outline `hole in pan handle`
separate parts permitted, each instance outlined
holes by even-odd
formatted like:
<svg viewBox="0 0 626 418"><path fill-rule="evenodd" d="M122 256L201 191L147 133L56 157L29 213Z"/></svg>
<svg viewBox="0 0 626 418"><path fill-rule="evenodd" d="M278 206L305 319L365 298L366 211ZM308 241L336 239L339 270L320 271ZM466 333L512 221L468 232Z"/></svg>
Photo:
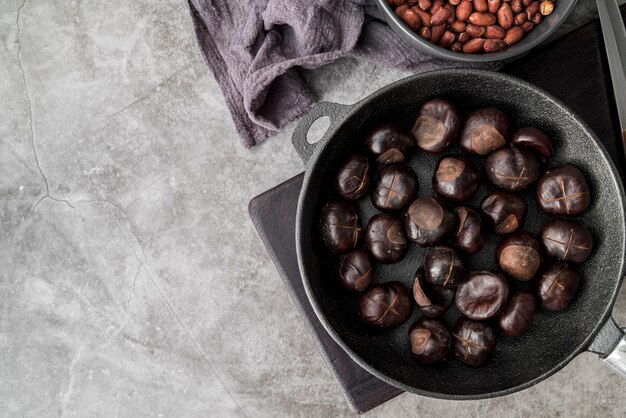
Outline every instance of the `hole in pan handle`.
<svg viewBox="0 0 626 418"><path fill-rule="evenodd" d="M349 111L352 106L339 104L331 102L320 102L311 109L308 113L303 116L296 127L292 136L292 142L296 150L305 164L305 166L317 147L323 146L330 137L329 133L334 132ZM313 144L309 143L307 139L307 134L314 123L319 119L325 117L330 118L330 125L323 135L320 140Z"/></svg>
<svg viewBox="0 0 626 418"><path fill-rule="evenodd" d="M620 328L611 316L596 336L587 350L599 354L602 359L608 364L615 369L620 372L626 377L626 337L623 329Z"/></svg>

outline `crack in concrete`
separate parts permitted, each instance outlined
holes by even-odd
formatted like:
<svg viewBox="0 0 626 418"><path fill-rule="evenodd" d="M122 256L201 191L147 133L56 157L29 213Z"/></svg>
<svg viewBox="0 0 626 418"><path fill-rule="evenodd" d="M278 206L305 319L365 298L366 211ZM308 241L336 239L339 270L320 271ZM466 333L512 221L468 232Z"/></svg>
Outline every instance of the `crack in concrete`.
<svg viewBox="0 0 626 418"><path fill-rule="evenodd" d="M77 346L75 355L70 364L69 369L69 377L68 386L62 398L61 409L61 417L64 417L70 400L73 393L74 383L75 379L75 375L74 368L80 357L82 353L83 347L82 345Z"/></svg>
<svg viewBox="0 0 626 418"><path fill-rule="evenodd" d="M132 299L135 294L136 288L136 284L140 274L141 270L141 269L144 265L144 262L140 262L132 284L132 289L128 297L126 310L128 311L130 308L130 304Z"/></svg>

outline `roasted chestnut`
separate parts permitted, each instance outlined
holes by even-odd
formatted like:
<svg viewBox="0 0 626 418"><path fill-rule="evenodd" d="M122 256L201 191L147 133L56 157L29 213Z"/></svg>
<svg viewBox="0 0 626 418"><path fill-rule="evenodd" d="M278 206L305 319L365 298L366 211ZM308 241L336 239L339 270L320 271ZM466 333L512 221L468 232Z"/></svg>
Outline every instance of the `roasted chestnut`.
<svg viewBox="0 0 626 418"><path fill-rule="evenodd" d="M521 148L525 148L534 153L542 162L546 162L553 154L553 147L549 137L542 131L536 128L530 127L522 128L515 132L511 141L512 145Z"/></svg>
<svg viewBox="0 0 626 418"><path fill-rule="evenodd" d="M373 267L368 254L364 250L358 249L347 254L341 265L339 274L340 280L340 285L345 289L351 291L363 291L372 283Z"/></svg>
<svg viewBox="0 0 626 418"><path fill-rule="evenodd" d="M420 197L413 202L406 211L404 221L405 232L410 240L417 245L425 247L434 245L442 240L444 236L451 233L454 229L456 220L455 215L440 202L436 199L432 197Z"/></svg>
<svg viewBox="0 0 626 418"><path fill-rule="evenodd" d="M483 108L470 113L465 120L465 124L461 133L460 144L463 151L484 156L495 150L504 146L510 134L510 120L506 113L496 108Z"/></svg>
<svg viewBox="0 0 626 418"><path fill-rule="evenodd" d="M541 164L535 155L528 151L514 147L508 147L496 150L489 154L484 163L484 170L489 181L496 187L510 191L516 191L526 189L536 182L540 175Z"/></svg>
<svg viewBox="0 0 626 418"><path fill-rule="evenodd" d="M427 101L423 104L419 110L417 119L412 129L412 134L419 148L427 152L436 153L440 153L446 150L457 138L460 128L461 121L459 113L453 104L445 99L438 98Z"/></svg>
<svg viewBox="0 0 626 418"><path fill-rule="evenodd" d="M365 248L374 259L381 263L388 264L398 262L405 256L407 249L407 240L401 225L400 221L388 214L377 214L370 219L364 234Z"/></svg>
<svg viewBox="0 0 626 418"><path fill-rule="evenodd" d="M384 166L384 165L404 162L405 160L404 154L395 148L394 148L387 151L382 154L376 159L376 163L380 166Z"/></svg>
<svg viewBox="0 0 626 418"><path fill-rule="evenodd" d="M502 273L494 270L492 271L479 271L470 273L465 282L458 286L455 298L456 306L462 314L473 320L486 320L494 317L500 313L505 307L508 301L509 295L509 285L507 280Z"/></svg>
<svg viewBox="0 0 626 418"><path fill-rule="evenodd" d="M479 366L486 361L495 348L496 342L495 334L492 328L484 323L475 321L465 318L460 318L455 325L453 332L455 357L462 362L471 366Z"/></svg>
<svg viewBox="0 0 626 418"><path fill-rule="evenodd" d="M437 286L431 286L426 282L424 268L420 267L416 272L413 287L413 297L419 309L425 317L433 318L438 317L444 314L453 302L455 293L454 289L449 289Z"/></svg>
<svg viewBox="0 0 626 418"><path fill-rule="evenodd" d="M382 211L394 211L401 210L412 202L418 190L418 181L417 177L411 168L403 164L393 164L386 166L380 170L376 183L371 194L372 201L375 207Z"/></svg>
<svg viewBox="0 0 626 418"><path fill-rule="evenodd" d="M526 202L520 196L508 192L496 191L489 194L484 200L482 204L482 211L488 220L495 233L500 234L508 234L516 231L523 225L527 210Z"/></svg>
<svg viewBox="0 0 626 418"><path fill-rule="evenodd" d="M579 274L565 263L557 261L552 261L548 266L541 276L538 285L538 296L543 307L552 311L560 311L566 308L575 295L579 285Z"/></svg>
<svg viewBox="0 0 626 418"><path fill-rule="evenodd" d="M339 201L331 201L324 206L321 213L319 226L321 237L326 246L332 251L338 253L345 253L356 247L362 234L358 213L353 205L347 202Z"/></svg>
<svg viewBox="0 0 626 418"><path fill-rule="evenodd" d="M431 319L424 319L412 324L409 330L409 337L411 348L411 355L419 362L425 364L435 364L441 362L450 350L451 342L450 335L446 327L439 320Z"/></svg>
<svg viewBox="0 0 626 418"><path fill-rule="evenodd" d="M365 140L365 145L369 152L377 156L379 156L390 150L394 149L403 154L405 154L415 148L415 141L411 136L411 135L390 124L385 123L377 126L370 131Z"/></svg>
<svg viewBox="0 0 626 418"><path fill-rule="evenodd" d="M445 199L455 202L461 202L471 199L476 193L480 185L480 174L471 161L464 157L459 155L448 155L440 158L431 182L436 192Z"/></svg>
<svg viewBox="0 0 626 418"><path fill-rule="evenodd" d="M409 293L405 286L401 283L396 281L380 284L375 284L360 296L358 303L358 312L359 316L364 323L373 328L384 330L396 327L408 320L411 314L412 306Z"/></svg>
<svg viewBox="0 0 626 418"><path fill-rule="evenodd" d="M466 277L466 272L461 259L457 252L451 248L446 246L439 246L431 249L427 254L425 258L424 270L426 281L432 285L447 288L454 288L463 282Z"/></svg>
<svg viewBox="0 0 626 418"><path fill-rule="evenodd" d="M533 234L526 232L519 231L512 234L503 239L498 245L496 249L496 258L500 268L513 277L521 281L529 281L534 277L540 267L541 259L541 253L540 244Z"/></svg>
<svg viewBox="0 0 626 418"><path fill-rule="evenodd" d="M458 218L458 226L455 235L455 243L458 248L467 253L470 254L474 253L482 249L486 243L483 225L480 214L470 207L456 207L455 212Z"/></svg>
<svg viewBox="0 0 626 418"><path fill-rule="evenodd" d="M526 332L532 324L537 305L536 298L531 292L522 290L516 293L511 299L507 307L503 310L498 319L499 326L503 333L508 336L518 336Z"/></svg>
<svg viewBox="0 0 626 418"><path fill-rule="evenodd" d="M548 170L539 181L536 188L535 198L540 209L547 213L557 215L577 215L582 213L589 207L590 201L590 190L586 179L582 172L576 167L570 165L566 165Z"/></svg>
<svg viewBox="0 0 626 418"><path fill-rule="evenodd" d="M349 200L357 200L368 192L369 188L369 164L367 158L361 155L350 155L339 170L335 182L335 188L342 198Z"/></svg>
<svg viewBox="0 0 626 418"><path fill-rule="evenodd" d="M581 263L585 261L591 253L593 246L593 238L589 230L579 223L567 220L558 219L550 221L543 225L540 233L540 237L546 254L564 261L568 261L574 263Z"/></svg>

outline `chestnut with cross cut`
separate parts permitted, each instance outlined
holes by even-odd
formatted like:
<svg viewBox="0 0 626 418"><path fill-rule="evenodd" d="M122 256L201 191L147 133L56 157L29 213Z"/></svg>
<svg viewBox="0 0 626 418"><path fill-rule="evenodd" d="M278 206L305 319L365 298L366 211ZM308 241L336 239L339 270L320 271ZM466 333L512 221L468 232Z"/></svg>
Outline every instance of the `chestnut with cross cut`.
<svg viewBox="0 0 626 418"><path fill-rule="evenodd" d="M341 253L345 253L356 247L362 234L362 230L360 223L359 216L355 208L351 203L340 201L331 201L324 206L321 213L319 226L321 238L324 243L332 252Z"/></svg>
<svg viewBox="0 0 626 418"><path fill-rule="evenodd" d="M372 202L376 208L382 211L395 211L403 209L412 202L418 190L418 181L417 177L411 168L403 164L392 164L386 166L380 170L376 183L372 191L371 196Z"/></svg>
<svg viewBox="0 0 626 418"><path fill-rule="evenodd" d="M440 242L443 238L454 230L456 222L455 215L439 201L432 197L420 197L411 204L404 215L404 225L406 234L409 240L419 246L430 246Z"/></svg>
<svg viewBox="0 0 626 418"><path fill-rule="evenodd" d="M542 162L546 162L553 154L553 147L550 138L542 131L533 127L525 127L527 128L522 128L516 131L511 141L512 145L521 148L525 148L534 153Z"/></svg>
<svg viewBox="0 0 626 418"><path fill-rule="evenodd" d="M541 250L539 241L531 233L527 232L518 231L504 238L498 245L496 249L496 259L501 269L516 279L522 281L529 281L536 275L541 263Z"/></svg>
<svg viewBox="0 0 626 418"><path fill-rule="evenodd" d="M523 198L516 194L500 191L496 191L489 194L483 201L481 206L483 213L489 221L491 227L496 234L508 234L516 231L523 225L527 210L527 205Z"/></svg>
<svg viewBox="0 0 626 418"><path fill-rule="evenodd" d="M439 246L431 249L426 256L424 266L425 278L428 283L435 286L440 286L446 288L453 288L461 284L466 279L466 272L462 261L458 253L450 247L444 246Z"/></svg>
<svg viewBox="0 0 626 418"><path fill-rule="evenodd" d="M482 249L486 243L485 238L484 230L480 214L471 208L462 206L455 208L455 212L458 218L458 226L455 235L455 243L458 248L466 253L471 254L476 252Z"/></svg>
<svg viewBox="0 0 626 418"><path fill-rule="evenodd" d="M510 134L510 121L508 115L500 109L492 108L484 108L472 112L466 117L464 126L461 133L460 142L461 149L465 152L484 156L495 150L504 147Z"/></svg>
<svg viewBox="0 0 626 418"><path fill-rule="evenodd" d="M376 156L380 156L391 150L395 150L404 155L415 148L415 142L411 135L401 130L397 127L391 124L386 123L378 125L371 130L366 137L365 141L365 145L369 152Z"/></svg>
<svg viewBox="0 0 626 418"><path fill-rule="evenodd" d="M560 311L566 308L575 295L579 285L579 276L577 272L571 268L565 263L557 261L552 261L546 269L544 270L538 283L537 293L543 307L552 311Z"/></svg>
<svg viewBox="0 0 626 418"><path fill-rule="evenodd" d="M590 256L593 246L593 238L589 230L584 226L574 221L558 219L550 221L544 224L540 232L540 237L546 254L561 260L579 264L583 262Z"/></svg>
<svg viewBox="0 0 626 418"><path fill-rule="evenodd" d="M345 290L362 292L372 283L373 267L369 255L364 250L358 249L347 254L341 265L339 273L339 283Z"/></svg>
<svg viewBox="0 0 626 418"><path fill-rule="evenodd" d="M486 320L494 317L500 313L505 307L509 298L509 285L507 280L502 273L493 270L491 271L478 271L470 273L466 281L461 284L457 289L455 300L456 305L460 312L467 317L474 320Z"/></svg>
<svg viewBox="0 0 626 418"><path fill-rule="evenodd" d="M338 173L335 179L335 188L341 197L347 200L357 200L368 192L369 188L369 164L367 158L361 155L354 154L348 157L344 163L339 169Z"/></svg>
<svg viewBox="0 0 626 418"><path fill-rule="evenodd" d="M576 167L569 165L565 165L548 170L539 181L536 188L535 198L540 209L547 213L555 215L578 215L586 211L590 203L590 189L584 174Z"/></svg>
<svg viewBox="0 0 626 418"><path fill-rule="evenodd" d="M407 240L401 225L400 221L388 214L377 214L370 219L364 234L365 248L376 261L384 264L388 264L398 262L405 256L407 249Z"/></svg>
<svg viewBox="0 0 626 418"><path fill-rule="evenodd" d="M471 199L476 193L480 185L480 174L469 159L459 155L448 155L440 158L437 164L432 180L433 187L440 196L447 200L455 202L461 202Z"/></svg>
<svg viewBox="0 0 626 418"><path fill-rule="evenodd" d="M436 98L428 101L423 104L420 109L415 123L412 129L412 134L416 142L418 147L424 151L434 153L441 153L447 149L457 137L460 129L461 118L456 108L450 101L440 98Z"/></svg>
<svg viewBox="0 0 626 418"><path fill-rule="evenodd" d="M472 366L479 366L484 363L495 349L496 341L495 333L491 327L485 323L471 320L466 318L460 318L457 322L453 330L454 348L454 354L457 359L466 364Z"/></svg>
<svg viewBox="0 0 626 418"><path fill-rule="evenodd" d="M484 170L489 181L496 187L510 191L517 191L525 189L535 183L541 174L540 172L541 164L535 155L528 151L514 147L509 147L496 150L489 154L484 164Z"/></svg>
<svg viewBox="0 0 626 418"><path fill-rule="evenodd" d="M519 336L528 330L532 324L537 306L536 298L531 292L523 290L518 292L512 297L510 302L500 315L498 319L498 324L503 333L508 336Z"/></svg>
<svg viewBox="0 0 626 418"><path fill-rule="evenodd" d="M375 284L360 296L357 306L359 316L364 323L374 329L385 330L396 327L408 320L411 314L412 306L409 293L405 286L401 283L396 281L386 283Z"/></svg>
<svg viewBox="0 0 626 418"><path fill-rule="evenodd" d="M420 267L416 272L412 290L414 300L421 313L426 317L433 318L438 317L444 314L453 302L455 293L454 289L449 289L437 286L431 286L427 281L426 283L424 268Z"/></svg>
<svg viewBox="0 0 626 418"><path fill-rule="evenodd" d="M450 350L451 342L450 334L444 324L438 320L432 319L423 319L411 325L409 329L409 338L411 349L411 353L414 359L423 364L435 364L441 362Z"/></svg>

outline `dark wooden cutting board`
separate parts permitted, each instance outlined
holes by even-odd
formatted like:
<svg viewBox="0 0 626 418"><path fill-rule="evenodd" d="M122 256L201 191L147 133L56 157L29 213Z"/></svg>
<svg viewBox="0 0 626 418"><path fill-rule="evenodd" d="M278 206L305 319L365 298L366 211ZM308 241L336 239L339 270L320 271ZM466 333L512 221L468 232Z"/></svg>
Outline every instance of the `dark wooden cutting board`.
<svg viewBox="0 0 626 418"><path fill-rule="evenodd" d="M508 65L502 71L526 80L551 93L560 99L584 120L595 132L605 145L617 166L622 179L626 179L626 166L623 161L621 145L616 140L620 135L610 78L598 22L592 22L550 44L540 48L518 61ZM312 335L318 344L325 361L337 380L352 409L359 413L366 412L403 392L379 380L357 365L334 341L326 332L316 316L308 300L303 287L296 257L295 240L295 222L297 203L303 179L303 173L250 200L249 208L250 216L269 254ZM622 14L626 16L626 10L622 8Z"/></svg>

